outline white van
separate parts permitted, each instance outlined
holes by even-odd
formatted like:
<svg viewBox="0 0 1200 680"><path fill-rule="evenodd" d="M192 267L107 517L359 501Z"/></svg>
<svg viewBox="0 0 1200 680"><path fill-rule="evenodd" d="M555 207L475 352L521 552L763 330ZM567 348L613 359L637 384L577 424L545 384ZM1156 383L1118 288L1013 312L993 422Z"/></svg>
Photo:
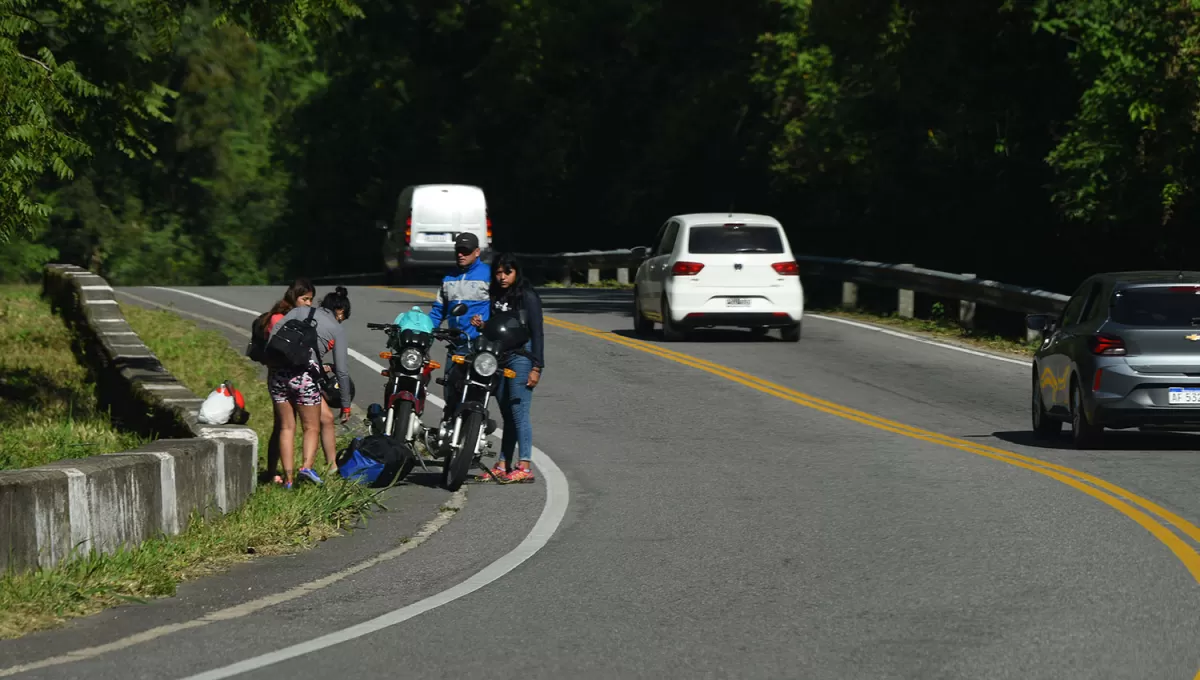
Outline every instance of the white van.
<svg viewBox="0 0 1200 680"><path fill-rule="evenodd" d="M481 257L489 257L491 248L492 229L484 193L478 186L454 184L425 184L406 187L399 196L395 220L388 230L384 248L384 260L388 282L400 279L404 271L415 268L449 268L455 266L454 238L460 232L472 232L478 237L481 248Z"/></svg>

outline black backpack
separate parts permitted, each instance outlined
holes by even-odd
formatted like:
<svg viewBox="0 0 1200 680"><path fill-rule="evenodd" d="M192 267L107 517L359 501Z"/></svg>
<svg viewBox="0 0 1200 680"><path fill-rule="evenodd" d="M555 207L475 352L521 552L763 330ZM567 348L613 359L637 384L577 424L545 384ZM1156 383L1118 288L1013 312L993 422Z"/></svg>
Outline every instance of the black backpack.
<svg viewBox="0 0 1200 680"><path fill-rule="evenodd" d="M258 317L252 322L250 329L251 337L244 354L253 361L264 365L268 363L267 345L268 337L265 326L269 315L265 314Z"/></svg>
<svg viewBox="0 0 1200 680"><path fill-rule="evenodd" d="M318 308L311 306L307 320L288 319L269 340L266 347L267 363L273 367L303 368L310 366L310 357L321 357L318 348L317 322L313 318Z"/></svg>

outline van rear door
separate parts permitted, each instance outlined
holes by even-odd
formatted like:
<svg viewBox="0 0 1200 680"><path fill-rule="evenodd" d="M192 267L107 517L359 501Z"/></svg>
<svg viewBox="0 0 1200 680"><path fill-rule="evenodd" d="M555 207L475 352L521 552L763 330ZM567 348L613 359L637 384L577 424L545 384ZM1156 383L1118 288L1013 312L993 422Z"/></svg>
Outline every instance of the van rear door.
<svg viewBox="0 0 1200 680"><path fill-rule="evenodd" d="M414 195L412 234L412 243L416 246L451 248L455 234L466 231L476 234L482 244L486 244L486 205L481 191L476 187L446 185L422 187Z"/></svg>

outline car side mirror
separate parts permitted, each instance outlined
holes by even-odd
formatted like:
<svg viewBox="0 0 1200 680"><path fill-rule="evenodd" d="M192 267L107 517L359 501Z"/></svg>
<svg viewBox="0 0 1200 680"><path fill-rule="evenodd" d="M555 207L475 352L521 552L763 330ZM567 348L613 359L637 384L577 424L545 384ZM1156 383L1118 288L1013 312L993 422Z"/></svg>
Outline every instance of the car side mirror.
<svg viewBox="0 0 1200 680"><path fill-rule="evenodd" d="M648 249L644 246L638 246L631 249L631 254L634 258L641 259L645 259L648 253Z"/></svg>
<svg viewBox="0 0 1200 680"><path fill-rule="evenodd" d="M451 316L457 317L465 315L468 310L467 304L461 302L454 305L451 309Z"/></svg>
<svg viewBox="0 0 1200 680"><path fill-rule="evenodd" d="M1031 314L1026 316L1026 326L1029 330L1043 332L1052 327L1053 322L1049 314Z"/></svg>

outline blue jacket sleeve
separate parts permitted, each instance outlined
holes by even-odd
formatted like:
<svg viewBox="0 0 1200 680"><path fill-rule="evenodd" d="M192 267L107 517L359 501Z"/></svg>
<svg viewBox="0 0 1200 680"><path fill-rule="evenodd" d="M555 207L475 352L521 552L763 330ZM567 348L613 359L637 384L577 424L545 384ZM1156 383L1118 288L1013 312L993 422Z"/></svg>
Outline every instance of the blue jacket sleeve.
<svg viewBox="0 0 1200 680"><path fill-rule="evenodd" d="M436 298L431 307L430 316L434 329L438 328L441 324L445 313L446 299L444 291L445 287L444 282L439 287Z"/></svg>

